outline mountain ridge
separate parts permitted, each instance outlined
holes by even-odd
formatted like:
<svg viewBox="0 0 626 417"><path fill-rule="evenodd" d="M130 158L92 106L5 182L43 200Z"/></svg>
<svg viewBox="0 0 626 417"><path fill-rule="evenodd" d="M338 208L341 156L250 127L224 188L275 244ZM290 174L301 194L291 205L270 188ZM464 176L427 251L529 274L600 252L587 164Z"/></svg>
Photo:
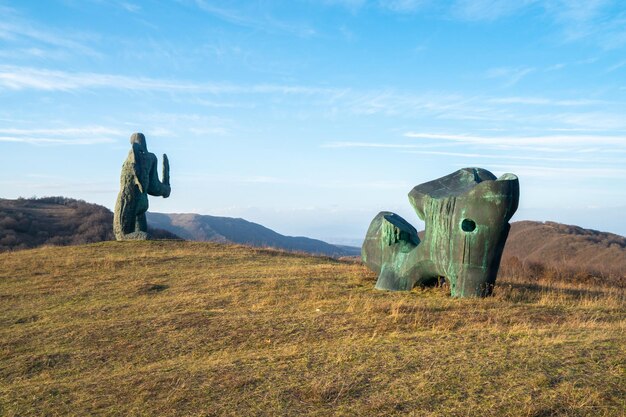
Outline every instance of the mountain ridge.
<svg viewBox="0 0 626 417"><path fill-rule="evenodd" d="M360 248L333 245L320 240L301 236L285 236L257 223L240 218L236 218L206 215L191 213L157 213L147 212L148 222L155 227L169 231L185 239L199 241L209 241L221 243L235 243L253 246L272 247L293 251L301 251L309 253L336 257L347 256L355 256L360 254Z"/></svg>
<svg viewBox="0 0 626 417"><path fill-rule="evenodd" d="M502 267L541 269L550 268L563 274L579 271L596 276L626 276L626 237L611 233L548 221L542 222L525 220L512 223L502 259ZM72 245L112 240L112 213L106 207L64 197L47 197L38 199L0 199L0 251L25 249L45 245ZM360 254L360 248L333 244L301 236L284 236L262 225L239 218L213 216L190 213L169 214L161 213L148 213L149 230L155 238L182 238L191 240L231 243L274 248L337 257L351 256L357 258Z"/></svg>

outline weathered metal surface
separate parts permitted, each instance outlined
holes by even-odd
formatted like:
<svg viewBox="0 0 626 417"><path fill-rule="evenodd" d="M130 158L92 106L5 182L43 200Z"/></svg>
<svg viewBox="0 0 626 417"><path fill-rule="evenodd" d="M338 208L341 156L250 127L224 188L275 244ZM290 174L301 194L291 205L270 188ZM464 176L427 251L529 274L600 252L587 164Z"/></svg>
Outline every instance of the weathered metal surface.
<svg viewBox="0 0 626 417"><path fill-rule="evenodd" d="M157 170L157 157L152 153L148 152L145 136L141 133L135 133L129 138L132 147L122 167L120 183L120 191L117 198L114 213L114 233L117 240L148 240L147 225L145 213L148 209L148 195L169 197L171 190L169 182L169 163L167 155L163 154L163 183L159 180Z"/></svg>
<svg viewBox="0 0 626 417"><path fill-rule="evenodd" d="M425 223L424 238L421 242L414 227L398 215L388 212L380 212L370 224L362 249L362 258L365 264L380 275L375 287L382 290L407 291L417 285L435 282L443 276L449 284L451 295L455 297L472 297L489 295L493 289L503 250L510 227L508 222L517 209L519 200L519 180L514 174L504 174L498 179L489 171L479 168L464 168L446 176L417 186L409 194L409 200L418 215Z"/></svg>

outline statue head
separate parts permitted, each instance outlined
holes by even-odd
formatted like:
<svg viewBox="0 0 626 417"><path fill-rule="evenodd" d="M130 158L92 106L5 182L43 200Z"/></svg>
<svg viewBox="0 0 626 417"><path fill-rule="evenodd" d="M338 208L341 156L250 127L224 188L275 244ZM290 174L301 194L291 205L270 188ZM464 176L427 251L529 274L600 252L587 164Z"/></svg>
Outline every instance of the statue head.
<svg viewBox="0 0 626 417"><path fill-rule="evenodd" d="M133 133L130 138L130 141L131 145L139 145L139 146L142 150L147 151L147 145L145 137L142 133L136 132L138 133Z"/></svg>

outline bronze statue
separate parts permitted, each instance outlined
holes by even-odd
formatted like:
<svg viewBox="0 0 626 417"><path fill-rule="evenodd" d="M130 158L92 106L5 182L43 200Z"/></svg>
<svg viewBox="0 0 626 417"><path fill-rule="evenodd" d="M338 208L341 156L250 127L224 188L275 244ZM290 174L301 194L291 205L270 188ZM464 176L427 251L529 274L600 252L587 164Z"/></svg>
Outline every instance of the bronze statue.
<svg viewBox="0 0 626 417"><path fill-rule="evenodd" d="M408 292L414 285L424 285L444 278L449 284L452 297L473 297L489 295L492 291L510 226L508 222L517 209L519 200L519 180L514 174L504 174L498 179L489 171L479 168L464 168L444 177L416 186L409 194L409 199L418 216L425 222L424 239L420 240L416 229L401 217L391 212L381 212L371 222L362 249L362 259L369 268L379 274L376 289Z"/></svg>
<svg viewBox="0 0 626 417"><path fill-rule="evenodd" d="M141 133L135 133L131 135L130 142L132 147L122 167L120 183L120 190L116 203L114 214L114 233L117 240L148 240L146 215L145 214L148 209L148 195L156 196L169 197L171 190L169 182L169 162L166 154L163 154L163 182L159 180L157 169L157 157L152 153L148 152L145 136Z"/></svg>

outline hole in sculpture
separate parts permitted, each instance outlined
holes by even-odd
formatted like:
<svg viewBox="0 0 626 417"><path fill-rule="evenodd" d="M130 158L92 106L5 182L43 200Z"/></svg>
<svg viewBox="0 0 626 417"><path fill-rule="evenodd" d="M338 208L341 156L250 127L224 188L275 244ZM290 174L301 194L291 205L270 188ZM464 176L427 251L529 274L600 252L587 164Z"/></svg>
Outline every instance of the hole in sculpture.
<svg viewBox="0 0 626 417"><path fill-rule="evenodd" d="M463 231L468 232L473 232L476 228L476 224L473 220L469 219L464 219L461 224L461 227Z"/></svg>

